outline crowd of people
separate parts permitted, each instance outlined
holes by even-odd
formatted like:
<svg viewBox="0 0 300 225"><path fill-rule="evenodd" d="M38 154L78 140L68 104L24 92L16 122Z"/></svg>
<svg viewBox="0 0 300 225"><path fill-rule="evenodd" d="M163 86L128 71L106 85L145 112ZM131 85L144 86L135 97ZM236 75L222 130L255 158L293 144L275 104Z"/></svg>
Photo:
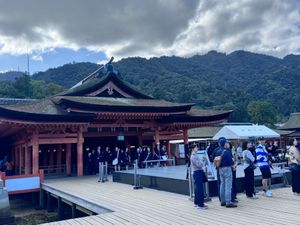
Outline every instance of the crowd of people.
<svg viewBox="0 0 300 225"><path fill-rule="evenodd" d="M94 148L90 151L86 151L84 159L85 168L86 174L94 174L98 173L99 169L99 163L107 163L108 167L108 173L111 173L113 171L127 170L131 166L137 161L139 168L145 168L147 161L154 160L162 160L162 165L164 165L164 159L167 159L168 157L166 149L166 146L162 145L161 148L154 148L153 152L149 146L139 146L136 148L132 148L126 147L124 148L120 147L116 147L112 149L109 147L102 148L101 146Z"/></svg>
<svg viewBox="0 0 300 225"><path fill-rule="evenodd" d="M237 147L236 151L236 156L233 155L232 145L227 141L225 137L223 137L218 140L218 144L210 154L210 158L216 167L217 173L218 196L219 194L220 205L229 208L236 208L238 201L236 197L235 183L236 177L236 168L238 164L242 164L244 171L244 183L245 193L248 198L257 199L255 191L254 174L254 170L258 167L262 176L262 195L268 197L272 197L273 195L269 189L268 180L271 179L272 155L269 150L276 152L277 144L271 146L267 145L263 137L258 138L256 146L251 142L246 141L242 143L242 145ZM209 208L204 203L204 197L203 182L205 175L204 170L206 163L204 158L200 159L197 155L198 148L197 144L192 146L190 161L193 173L195 192L194 204L197 208L204 209ZM292 176L292 190L294 194L300 196L300 156L299 145L296 139L292 139L288 147L290 168Z"/></svg>

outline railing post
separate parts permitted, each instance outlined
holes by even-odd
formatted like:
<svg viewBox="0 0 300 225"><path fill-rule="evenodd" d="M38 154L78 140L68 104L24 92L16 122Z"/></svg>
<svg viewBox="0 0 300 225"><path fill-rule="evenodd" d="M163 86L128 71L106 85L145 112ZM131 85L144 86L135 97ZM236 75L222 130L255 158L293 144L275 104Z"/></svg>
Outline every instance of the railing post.
<svg viewBox="0 0 300 225"><path fill-rule="evenodd" d="M189 199L192 200L193 200L194 195L193 180L192 174L191 171L191 167L188 167L189 181Z"/></svg>
<svg viewBox="0 0 300 225"><path fill-rule="evenodd" d="M138 164L137 159L134 164L134 185L133 189L142 189L141 183L140 182L140 177L137 173L138 168Z"/></svg>
<svg viewBox="0 0 300 225"><path fill-rule="evenodd" d="M5 172L1 172L0 170L0 179L2 180L3 186L4 188L5 186L5 179L6 175Z"/></svg>
<svg viewBox="0 0 300 225"><path fill-rule="evenodd" d="M108 181L107 174L107 163L106 161L105 166L103 162L99 162L99 178L98 182L102 182L102 183L106 181Z"/></svg>

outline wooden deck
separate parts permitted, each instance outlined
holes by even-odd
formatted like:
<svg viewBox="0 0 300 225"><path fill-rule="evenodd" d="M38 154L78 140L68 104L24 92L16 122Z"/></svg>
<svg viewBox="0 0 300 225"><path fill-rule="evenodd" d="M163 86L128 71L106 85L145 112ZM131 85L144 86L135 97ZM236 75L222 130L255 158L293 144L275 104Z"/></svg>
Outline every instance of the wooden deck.
<svg viewBox="0 0 300 225"><path fill-rule="evenodd" d="M70 224L75 225L114 224L207 224L265 224L279 224L300 225L300 196L293 195L290 188L273 189L274 197L270 198L265 197L258 194L259 199L255 200L247 199L244 194L237 195L240 201L238 208L229 209L220 206L217 198L213 198L212 202L208 202L209 210L197 210L187 196L183 195L149 189L133 190L132 186L124 184L110 182L102 183L98 183L96 177L84 177L80 178L70 178L45 181L45 187L51 187L52 189L80 197L90 202L114 211L93 216L49 223L53 225L66 225Z"/></svg>

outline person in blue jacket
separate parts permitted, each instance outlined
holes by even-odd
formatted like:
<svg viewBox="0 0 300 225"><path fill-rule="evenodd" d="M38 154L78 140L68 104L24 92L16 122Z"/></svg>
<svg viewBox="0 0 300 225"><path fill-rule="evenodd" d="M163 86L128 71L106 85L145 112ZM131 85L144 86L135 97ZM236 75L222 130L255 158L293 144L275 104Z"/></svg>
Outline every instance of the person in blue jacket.
<svg viewBox="0 0 300 225"><path fill-rule="evenodd" d="M233 157L231 152L230 149L224 147L227 142L226 138L222 138L219 143L220 147L216 153L216 157L221 155L221 162L219 168L218 167L220 178L220 192L221 206L225 206L229 208L237 207L238 206L231 201L232 183L233 176L232 173L232 167L234 164Z"/></svg>

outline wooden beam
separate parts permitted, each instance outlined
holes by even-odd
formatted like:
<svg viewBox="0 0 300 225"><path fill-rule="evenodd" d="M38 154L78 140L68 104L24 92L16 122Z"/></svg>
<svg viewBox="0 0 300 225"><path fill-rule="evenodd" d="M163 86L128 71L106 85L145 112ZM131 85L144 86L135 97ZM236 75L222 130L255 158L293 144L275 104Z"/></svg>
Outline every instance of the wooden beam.
<svg viewBox="0 0 300 225"><path fill-rule="evenodd" d="M64 144L73 143L77 143L77 138L63 138L47 139L43 138L45 139L40 139L39 142L39 144ZM32 144L31 142L30 144Z"/></svg>

